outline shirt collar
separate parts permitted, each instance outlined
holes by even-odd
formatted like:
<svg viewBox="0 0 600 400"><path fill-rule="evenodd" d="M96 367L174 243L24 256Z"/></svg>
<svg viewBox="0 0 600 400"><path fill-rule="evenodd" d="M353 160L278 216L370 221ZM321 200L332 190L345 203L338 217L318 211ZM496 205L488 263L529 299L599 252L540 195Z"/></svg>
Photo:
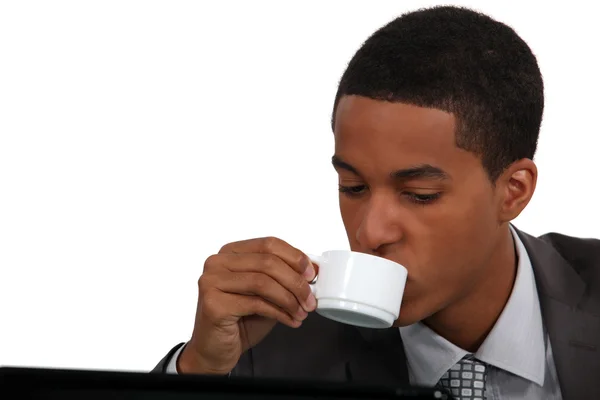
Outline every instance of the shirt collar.
<svg viewBox="0 0 600 400"><path fill-rule="evenodd" d="M544 332L539 302L531 262L524 246L514 229L510 226L515 245L518 260L516 277L511 295L505 307L488 336L475 354L475 357L484 362L519 376L542 386L544 382L545 370L545 347ZM399 329L404 344L411 380L417 385L434 386L446 371L469 353L456 346L434 332L420 322Z"/></svg>

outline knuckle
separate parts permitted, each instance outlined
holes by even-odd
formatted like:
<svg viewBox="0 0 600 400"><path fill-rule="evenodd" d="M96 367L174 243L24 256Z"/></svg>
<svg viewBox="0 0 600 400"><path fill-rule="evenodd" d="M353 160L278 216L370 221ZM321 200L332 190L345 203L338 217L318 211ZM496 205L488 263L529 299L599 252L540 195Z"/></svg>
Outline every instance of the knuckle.
<svg viewBox="0 0 600 400"><path fill-rule="evenodd" d="M223 245L218 252L218 254L231 253L235 253L236 248L240 248L238 247L243 244L244 241L233 241L235 242L230 242Z"/></svg>
<svg viewBox="0 0 600 400"><path fill-rule="evenodd" d="M207 276L206 274L202 274L198 280L198 288L200 293L202 294L207 292L211 285L210 284L210 280Z"/></svg>
<svg viewBox="0 0 600 400"><path fill-rule="evenodd" d="M220 258L218 254L215 254L211 255L205 260L204 267L205 272L207 269L209 270L216 267L219 263L219 258Z"/></svg>
<svg viewBox="0 0 600 400"><path fill-rule="evenodd" d="M218 252L220 254L224 253L228 253L230 249L232 244L231 243L227 243L220 248Z"/></svg>
<svg viewBox="0 0 600 400"><path fill-rule="evenodd" d="M209 321L217 321L223 318L222 308L218 301L211 291L207 291L201 299L201 308L202 314L206 316Z"/></svg>
<svg viewBox="0 0 600 400"><path fill-rule="evenodd" d="M303 253L299 252L298 252L294 258L294 262L297 267L302 267L305 263L306 265L306 257Z"/></svg>
<svg viewBox="0 0 600 400"><path fill-rule="evenodd" d="M267 237L266 237L261 240L261 247L264 252L271 253L276 249L280 241L278 238L271 236Z"/></svg>
<svg viewBox="0 0 600 400"><path fill-rule="evenodd" d="M267 271L271 271L277 268L278 260L276 257L270 254L261 254L260 256L261 260L260 261L262 265L262 269L266 270Z"/></svg>

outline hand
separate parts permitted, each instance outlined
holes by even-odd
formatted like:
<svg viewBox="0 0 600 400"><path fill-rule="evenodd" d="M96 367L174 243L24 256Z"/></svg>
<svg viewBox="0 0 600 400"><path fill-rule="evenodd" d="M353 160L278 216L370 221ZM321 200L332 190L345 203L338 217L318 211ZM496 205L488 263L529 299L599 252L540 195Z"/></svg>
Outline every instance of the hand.
<svg viewBox="0 0 600 400"><path fill-rule="evenodd" d="M299 327L310 312L316 308L316 300L308 284L315 276L315 269L308 256L280 239L270 237L230 243L221 248L218 254L210 256L205 263L203 273L198 281L199 295L194 329L192 337L179 357L178 368L181 373L213 374L226 375L234 368L242 354L260 342L278 322L293 328Z"/></svg>

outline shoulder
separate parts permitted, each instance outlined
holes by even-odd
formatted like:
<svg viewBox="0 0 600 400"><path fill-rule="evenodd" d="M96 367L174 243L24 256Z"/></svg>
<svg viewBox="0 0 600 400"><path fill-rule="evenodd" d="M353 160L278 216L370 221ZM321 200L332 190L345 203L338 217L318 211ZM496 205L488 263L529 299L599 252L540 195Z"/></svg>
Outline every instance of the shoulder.
<svg viewBox="0 0 600 400"><path fill-rule="evenodd" d="M583 278L587 280L596 280L600 281L600 240L592 238L580 238L553 232L538 237L540 240L553 247L556 252L575 269L578 274Z"/></svg>
<svg viewBox="0 0 600 400"><path fill-rule="evenodd" d="M526 249L535 274L538 292L548 297L572 307L576 305L590 311L597 313L600 308L600 241L596 239L575 237L553 232L537 237L532 236L517 230L518 234Z"/></svg>

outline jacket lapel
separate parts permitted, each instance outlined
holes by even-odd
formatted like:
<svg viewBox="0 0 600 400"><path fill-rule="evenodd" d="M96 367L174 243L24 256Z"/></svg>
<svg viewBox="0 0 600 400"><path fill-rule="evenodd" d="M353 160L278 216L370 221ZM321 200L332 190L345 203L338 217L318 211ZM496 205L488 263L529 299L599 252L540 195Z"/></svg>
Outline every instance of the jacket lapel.
<svg viewBox="0 0 600 400"><path fill-rule="evenodd" d="M600 398L600 358L597 351L600 346L600 320L597 307L594 311L590 309L592 304L587 289L587 284L575 270L559 253L552 245L542 240L517 231L526 248L534 270L544 324L549 336L555 365L562 394L563 400L590 398Z"/></svg>

